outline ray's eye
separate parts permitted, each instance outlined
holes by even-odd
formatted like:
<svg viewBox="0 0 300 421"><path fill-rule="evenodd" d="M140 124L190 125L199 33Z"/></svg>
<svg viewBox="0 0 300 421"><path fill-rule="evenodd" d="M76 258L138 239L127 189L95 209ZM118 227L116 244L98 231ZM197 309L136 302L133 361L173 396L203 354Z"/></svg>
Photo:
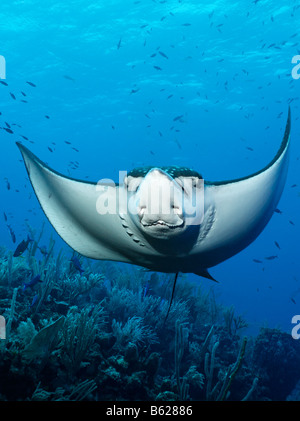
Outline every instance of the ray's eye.
<svg viewBox="0 0 300 421"><path fill-rule="evenodd" d="M181 189L182 193L186 193L186 192L183 185L182 181L179 179L176 180L178 184Z"/></svg>
<svg viewBox="0 0 300 421"><path fill-rule="evenodd" d="M139 188L139 184L134 186L129 190L133 193L137 192L138 188Z"/></svg>
<svg viewBox="0 0 300 421"><path fill-rule="evenodd" d="M188 192L185 188L183 183L181 182L180 181L179 185L183 194L186 195L188 194Z"/></svg>
<svg viewBox="0 0 300 421"><path fill-rule="evenodd" d="M133 193L137 192L138 189L141 183L140 181L131 180L130 182L125 183L127 191Z"/></svg>

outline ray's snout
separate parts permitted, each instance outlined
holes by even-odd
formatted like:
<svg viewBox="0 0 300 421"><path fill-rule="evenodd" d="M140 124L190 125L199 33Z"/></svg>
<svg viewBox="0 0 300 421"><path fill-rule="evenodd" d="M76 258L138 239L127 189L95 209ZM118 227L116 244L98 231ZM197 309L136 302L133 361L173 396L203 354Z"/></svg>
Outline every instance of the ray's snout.
<svg viewBox="0 0 300 421"><path fill-rule="evenodd" d="M169 227L175 227L183 224L182 215L183 217L183 204L182 191L179 185L165 172L156 168L149 171L139 188L137 194L138 198L137 205L138 215L143 226L156 225L165 225Z"/></svg>

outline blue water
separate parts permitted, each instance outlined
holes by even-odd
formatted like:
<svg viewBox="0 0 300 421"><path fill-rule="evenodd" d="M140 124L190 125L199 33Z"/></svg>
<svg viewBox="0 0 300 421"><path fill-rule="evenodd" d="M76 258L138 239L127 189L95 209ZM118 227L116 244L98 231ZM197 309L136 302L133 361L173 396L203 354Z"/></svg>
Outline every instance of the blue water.
<svg viewBox="0 0 300 421"><path fill-rule="evenodd" d="M276 213L260 237L242 253L210 270L220 284L214 285L208 280L203 283L208 289L213 288L218 301L235 307L238 314L243 314L253 331L263 324L290 332L292 315L300 313L299 253L298 243L300 222L299 213L300 190L299 177L299 103L300 81L292 78L292 57L300 53L299 39L300 9L296 0L285 4L266 0L241 2L217 1L213 2L195 1L82 1L63 2L13 1L2 0L0 14L0 53L6 60L6 85L0 84L0 126L15 123L22 127L13 126L13 135L1 129L0 179L1 211L6 213L19 243L27 234L26 221L38 230L45 219L30 184L15 141L21 141L50 166L64 174L95 181L106 177L118 181L119 170L127 170L144 165L177 165L190 167L200 172L206 180L224 180L248 175L262 168L272 159L282 140L289 103L292 111L291 156L287 183L279 205L282 214ZM12 251L15 247L1 214L0 242ZM46 233L53 235L59 245L58 236L46 220ZM264 257L277 254L277 259L268 262ZM262 259L264 264L256 264L252 259ZM189 274L190 279L199 282L200 278ZM69 162L80 163L76 170ZM6 177L12 187L8 191ZM179 115L184 116L179 120L173 121ZM280 250L274 245L275 240L280 246Z"/></svg>

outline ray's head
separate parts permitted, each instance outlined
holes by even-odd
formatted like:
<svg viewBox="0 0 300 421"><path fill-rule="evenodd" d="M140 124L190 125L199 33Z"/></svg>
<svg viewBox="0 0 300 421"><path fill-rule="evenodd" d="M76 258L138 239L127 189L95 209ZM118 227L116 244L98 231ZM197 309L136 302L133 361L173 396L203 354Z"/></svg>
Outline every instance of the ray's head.
<svg viewBox="0 0 300 421"><path fill-rule="evenodd" d="M128 193L128 210L132 219L137 226L145 235L158 239L169 239L181 236L193 227L198 227L204 214L201 210L204 205L203 197L204 187L203 179L198 173L187 168L177 167L173 167L151 168L147 167L134 170L130 172L124 181L124 185Z"/></svg>

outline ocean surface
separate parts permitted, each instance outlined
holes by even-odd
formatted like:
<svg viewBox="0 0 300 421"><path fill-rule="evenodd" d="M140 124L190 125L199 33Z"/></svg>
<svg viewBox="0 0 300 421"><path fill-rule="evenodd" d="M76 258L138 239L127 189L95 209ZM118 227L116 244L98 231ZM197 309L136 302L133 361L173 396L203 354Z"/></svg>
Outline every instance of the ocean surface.
<svg viewBox="0 0 300 421"><path fill-rule="evenodd" d="M115 380L102 381L86 355L90 370L84 371L84 357L81 372L74 368L69 377L62 374L63 382L54 384L51 373L33 376L24 390L11 392L0 386L0 400L24 400L43 395L46 400L73 399L71 384L90 381L84 400L136 399L151 400L168 390L170 399L212 400L216 398L206 386L204 361L186 360L179 373L183 382L185 373L194 365L205 380L197 393L190 379L190 393L179 392L179 384L164 367L163 354L171 351L157 345L164 328L149 318L150 306L144 315L141 310L119 311L112 299L119 279L124 288L124 272L131 279L139 279L132 287L137 297L162 297L161 307L170 301L172 287L165 296L156 276L137 267L113 262L106 266L79 256L80 262L86 273L102 276L101 293L68 302L68 288L61 295L46 297L36 310L32 301L43 283L37 283L31 294L23 286L43 267L42 279L50 269L40 263L45 256L40 250L31 250L44 226L39 246L56 259L61 249L68 263L74 252L60 238L44 215L32 188L16 142L20 142L55 170L67 176L87 181L107 179L119 182L119 171L129 171L136 167L174 165L192 168L209 181L221 181L243 177L260 170L274 158L283 138L289 105L291 109L291 148L287 182L276 212L260 236L245 250L210 270L218 284L193 274L178 276L176 299L193 300L198 296L193 289L200 285L202 294L208 293L219 307L231 309L247 323L238 339L265 334L274 350L285 341L281 338L274 340L274 335L283 335L290 347L300 346L291 336L292 317L300 313L299 239L300 235L299 124L300 81L295 67L300 50L300 7L298 1L280 2L265 0L246 1L156 0L38 2L34 0L14 1L2 0L0 10L1 65L0 72L0 241L3 277L0 283L0 312L8 322L13 291L17 288L16 309L9 326L11 343L1 352L22 352L28 343L21 344L14 335L20 335L20 324L32 319L34 334L47 325L41 319L53 322L61 317L78 320L81 309L104 301L102 310L106 312L105 332L117 338L117 345L95 344L106 349L106 360L141 353L140 345L149 358L154 352L162 356L157 376L149 381L148 394L134 395L139 388L137 378L129 396L120 391L131 387ZM194 314L202 308L194 303L192 321L187 317L190 341L201 336L202 345L211 325L220 330L224 319L199 325L201 318ZM136 348L129 350L124 344L124 325L134 317L141 317L135 328L150 328L148 339L131 341ZM251 396L253 400L285 400L297 385L295 378L278 392L267 392L258 386ZM25 272L16 278L4 270L17 246L28 234L34 240L20 258L13 257L12 267L27 266ZM131 369L129 358L122 367L112 363L115 371L131 378L134 373L147 372L147 368ZM168 334L171 341L183 335L173 313ZM60 279L67 278L80 283L78 271L64 267ZM243 397L232 391L233 400L240 400L250 391L254 381L249 370ZM54 307L53 300L77 307L77 313L70 313ZM180 296L186 282L191 286L191 293ZM229 398L227 387L217 396L222 400ZM8 379L18 375L2 367ZM30 374L17 367L23 378L28 380ZM157 288L151 296L151 280L155 279ZM242 352L243 345L235 338L236 350ZM55 394L56 387L65 388L66 394ZM50 237L55 241L54 250L49 250ZM281 364L280 357L272 369L274 373ZM169 387L164 375L177 384ZM98 391L101 385L109 391L103 395ZM207 356L213 358L212 341ZM61 372L69 373L67 362ZM236 355L224 367L237 361ZM42 356L43 371L47 363Z"/></svg>

